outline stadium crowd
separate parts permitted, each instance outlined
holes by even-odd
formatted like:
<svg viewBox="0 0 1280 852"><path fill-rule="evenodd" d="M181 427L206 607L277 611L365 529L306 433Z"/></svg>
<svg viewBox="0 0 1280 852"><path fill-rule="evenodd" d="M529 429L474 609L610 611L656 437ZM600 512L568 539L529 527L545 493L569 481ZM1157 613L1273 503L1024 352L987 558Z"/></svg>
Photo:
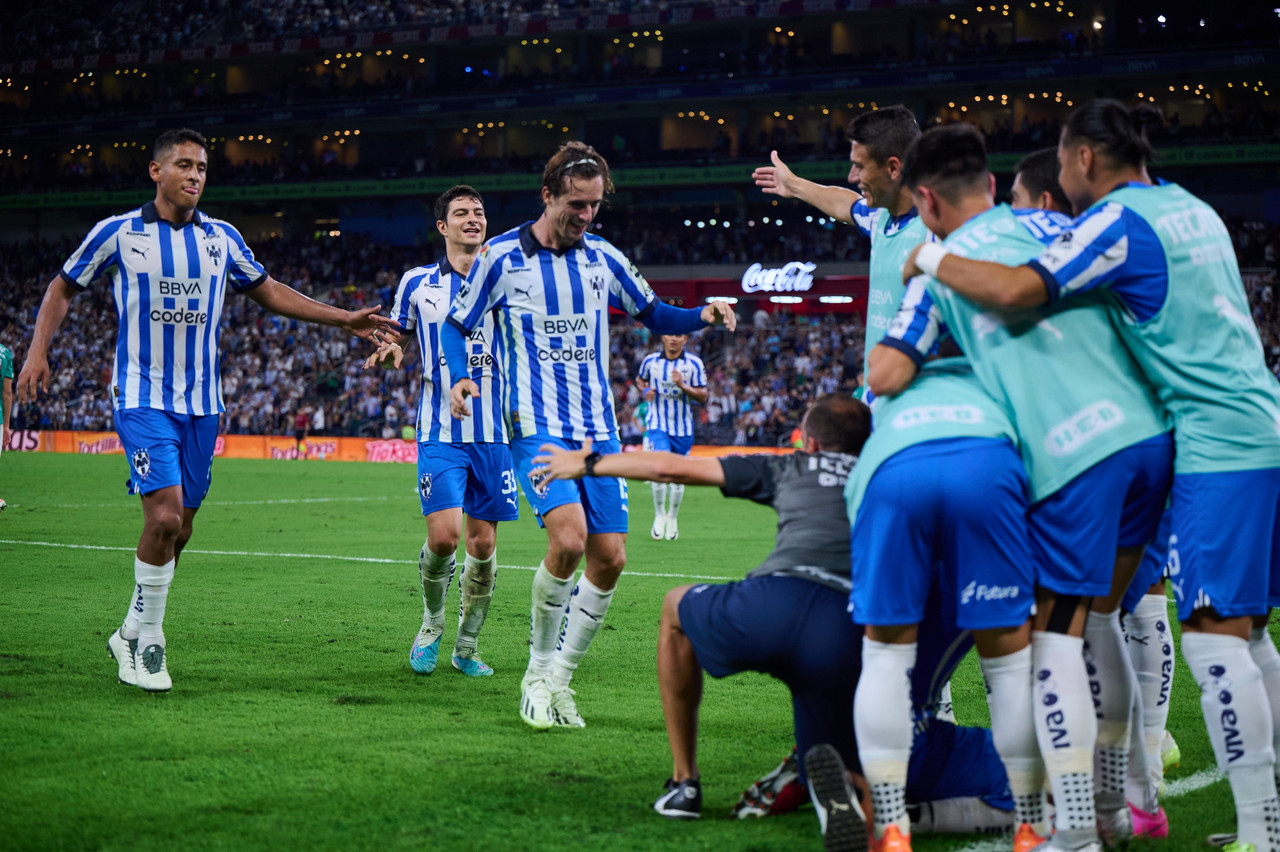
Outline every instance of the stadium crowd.
<svg viewBox="0 0 1280 852"><path fill-rule="evenodd" d="M412 347L402 371L362 371L365 346L335 330L266 314L248 299L230 298L223 315L221 346L226 433L290 434L299 410L307 413L313 434L393 437L414 423L421 369L419 354ZM702 331L689 345L708 367L709 399L698 411L697 440L703 443L774 446L788 443L804 409L816 396L839 389L852 391L861 384L863 325L856 315L795 316L782 304L770 312L740 304L742 326L734 336ZM92 286L76 300L51 352L53 391L36 406L16 407L14 428L111 430L110 382L116 314L108 286ZM379 303L388 309L401 271L423 261L418 250L379 243L355 234L332 240L274 240L257 245L257 256L276 278L318 299L349 308ZM65 240L0 245L0 289L16 296L0 304L0 341L11 347L21 365L44 288L75 245ZM625 220L600 232L641 263L740 263L748 229L723 229L729 236L679 225L668 229L651 222ZM1280 376L1280 225L1231 218L1230 226L1270 369ZM639 443L644 427L634 416L643 396L634 374L642 358L659 347L648 330L624 318L613 326L611 348L611 374L624 443ZM851 228L827 230L800 222L787 232L787 251L808 252L816 235L853 233Z"/></svg>

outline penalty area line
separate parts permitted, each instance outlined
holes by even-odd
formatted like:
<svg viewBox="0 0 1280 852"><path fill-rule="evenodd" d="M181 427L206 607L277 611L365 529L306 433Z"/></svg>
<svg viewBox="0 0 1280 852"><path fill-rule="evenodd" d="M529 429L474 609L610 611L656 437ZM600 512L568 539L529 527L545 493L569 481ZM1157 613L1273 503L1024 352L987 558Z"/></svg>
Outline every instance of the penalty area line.
<svg viewBox="0 0 1280 852"><path fill-rule="evenodd" d="M228 557L241 556L314 560L327 560L371 564L386 564L417 565L416 561L410 560L324 554L230 550L215 550L188 548L184 548L183 553ZM136 547L93 545L27 540L0 539L0 544L39 547L120 552L134 552ZM669 579L726 581L732 579L723 576L635 571L625 571L626 576ZM500 564L498 568L534 572L538 566L509 565Z"/></svg>

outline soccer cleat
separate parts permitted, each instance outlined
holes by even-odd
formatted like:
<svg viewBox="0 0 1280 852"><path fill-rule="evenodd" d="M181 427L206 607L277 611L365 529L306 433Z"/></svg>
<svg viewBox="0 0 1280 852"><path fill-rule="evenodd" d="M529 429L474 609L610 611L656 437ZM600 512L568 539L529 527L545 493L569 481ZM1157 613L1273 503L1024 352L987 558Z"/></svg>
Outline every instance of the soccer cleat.
<svg viewBox="0 0 1280 852"><path fill-rule="evenodd" d="M856 796L847 779L843 762L835 748L828 744L817 744L810 748L803 759L807 774L810 796L817 812L824 841L824 848L830 852L866 852L869 848L867 826Z"/></svg>
<svg viewBox="0 0 1280 852"><path fill-rule="evenodd" d="M134 658L137 648L137 639L125 640L118 629L108 638L107 649L110 655L118 663L118 678L121 683L129 685L137 685L136 671Z"/></svg>
<svg viewBox="0 0 1280 852"><path fill-rule="evenodd" d="M656 516L651 531L651 537L655 540L663 540L666 532L666 520L665 516Z"/></svg>
<svg viewBox="0 0 1280 852"><path fill-rule="evenodd" d="M903 835L900 829L895 823L886 828L885 834L872 844L875 852L912 852L910 835Z"/></svg>
<svg viewBox="0 0 1280 852"><path fill-rule="evenodd" d="M525 723L536 729L544 730L549 729L555 724L551 711L552 696L549 683L545 677L525 677L522 688L520 715Z"/></svg>
<svg viewBox="0 0 1280 852"><path fill-rule="evenodd" d="M1021 823L1015 832L1013 844L1013 852L1029 852L1045 842L1046 838L1039 835L1030 823Z"/></svg>
<svg viewBox="0 0 1280 852"><path fill-rule="evenodd" d="M1045 839L1039 844L1031 848L1036 852L1103 852L1103 844L1099 841L1090 841L1081 846L1073 847L1061 843L1056 834Z"/></svg>
<svg viewBox="0 0 1280 852"><path fill-rule="evenodd" d="M1169 824L1167 815L1162 806L1154 814L1144 811L1131 803L1129 807L1132 814L1133 833L1135 837L1144 837L1162 839L1167 838L1169 833Z"/></svg>
<svg viewBox="0 0 1280 852"><path fill-rule="evenodd" d="M142 648L135 647L134 656L135 682L138 687L150 692L163 692L172 689L172 682L167 669L167 656L164 646L154 643Z"/></svg>
<svg viewBox="0 0 1280 852"><path fill-rule="evenodd" d="M699 819L700 815L702 796L699 780L691 778L678 782L668 778L662 795L654 802L653 809L662 816L674 819Z"/></svg>
<svg viewBox="0 0 1280 852"><path fill-rule="evenodd" d="M578 712L573 696L577 693L567 686L552 690L551 695L550 715L553 722L556 726L564 727L585 728L585 722Z"/></svg>
<svg viewBox="0 0 1280 852"><path fill-rule="evenodd" d="M795 745L788 756L775 768L742 793L739 799L731 808L730 816L740 819L778 815L795 810L808 801L808 792L798 781L799 763Z"/></svg>
<svg viewBox="0 0 1280 852"><path fill-rule="evenodd" d="M1206 844L1212 847L1221 848L1225 847L1229 844L1237 842L1238 838L1238 834L1234 833L1217 833L1208 835L1206 839Z"/></svg>
<svg viewBox="0 0 1280 852"><path fill-rule="evenodd" d="M1124 848L1132 841L1135 831L1133 815L1128 805L1118 809L1108 811L1100 810L1096 811L1096 820L1098 835L1105 848L1110 849Z"/></svg>
<svg viewBox="0 0 1280 852"><path fill-rule="evenodd" d="M0 511L3 511L7 506L6 502L2 499L0 499Z"/></svg>
<svg viewBox="0 0 1280 852"><path fill-rule="evenodd" d="M412 670L419 674L431 674L437 666L442 632L439 628L431 628L424 624L417 635L411 648L410 661Z"/></svg>
<svg viewBox="0 0 1280 852"><path fill-rule="evenodd" d="M665 540L672 541L678 539L678 523L675 516L667 516L665 524Z"/></svg>
<svg viewBox="0 0 1280 852"><path fill-rule="evenodd" d="M486 677L494 675L493 669L481 660L476 652L460 654L455 650L451 657L453 667L469 677ZM434 647L438 648L439 639L437 639Z"/></svg>
<svg viewBox="0 0 1280 852"><path fill-rule="evenodd" d="M1256 848L1254 844L1241 841L1235 840L1222 847L1225 852L1256 852Z"/></svg>
<svg viewBox="0 0 1280 852"><path fill-rule="evenodd" d="M1163 769L1166 772L1172 768L1180 766L1181 758L1180 748L1168 730L1164 730L1160 746Z"/></svg>

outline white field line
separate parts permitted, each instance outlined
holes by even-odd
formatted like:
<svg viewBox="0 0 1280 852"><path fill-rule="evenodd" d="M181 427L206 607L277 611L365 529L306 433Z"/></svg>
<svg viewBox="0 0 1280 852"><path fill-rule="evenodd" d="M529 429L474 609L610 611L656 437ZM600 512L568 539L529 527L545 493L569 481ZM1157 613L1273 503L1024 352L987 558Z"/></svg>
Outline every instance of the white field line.
<svg viewBox="0 0 1280 852"><path fill-rule="evenodd" d="M329 560L371 564L388 564L417 565L416 560L301 553L216 550L189 548L184 548L183 553L230 557L239 556L315 560ZM25 540L0 539L0 545L4 544L37 547L124 552L134 552L137 547L104 546ZM685 580L702 580L725 581L734 578L712 575L634 571L628 570L625 576ZM535 572L538 566L498 565L503 569Z"/></svg>
<svg viewBox="0 0 1280 852"><path fill-rule="evenodd" d="M1161 802L1178 798L1212 785L1224 779L1222 773L1215 767L1210 767L1183 778L1167 782L1164 794L1161 798ZM956 852L1007 852L1011 841L1007 835L984 840L961 848Z"/></svg>
<svg viewBox="0 0 1280 852"><path fill-rule="evenodd" d="M252 500L230 500L222 501L206 500L201 506L247 506L270 505L338 503L357 502L384 502L392 498L388 496L375 496L373 497L338 497ZM123 498L114 502L91 504L54 504L42 505L42 508L70 509L130 507L134 504ZM10 508L20 508L20 504L14 503Z"/></svg>

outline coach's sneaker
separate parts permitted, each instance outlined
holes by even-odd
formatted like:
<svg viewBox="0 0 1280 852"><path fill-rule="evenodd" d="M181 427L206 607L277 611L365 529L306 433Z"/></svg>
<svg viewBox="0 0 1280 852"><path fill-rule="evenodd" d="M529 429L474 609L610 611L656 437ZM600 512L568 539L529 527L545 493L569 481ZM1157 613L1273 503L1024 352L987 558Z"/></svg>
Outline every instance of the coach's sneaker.
<svg viewBox="0 0 1280 852"><path fill-rule="evenodd" d="M672 541L678 539L678 524L676 516L667 516L665 523L665 540Z"/></svg>
<svg viewBox="0 0 1280 852"><path fill-rule="evenodd" d="M110 655L118 663L118 678L121 683L129 685L137 685L134 656L137 648L137 639L125 640L118 629L108 638L107 649Z"/></svg>
<svg viewBox="0 0 1280 852"><path fill-rule="evenodd" d="M549 681L543 676L530 677L526 675L522 685L522 693L520 715L525 723L536 729L544 730L550 728L555 724L552 715L551 708L552 696Z"/></svg>
<svg viewBox="0 0 1280 852"><path fill-rule="evenodd" d="M481 660L477 652L459 652L456 648L451 657L453 667L469 677L488 677L494 674L493 669ZM439 639L436 640L436 647L438 648Z"/></svg>
<svg viewBox="0 0 1280 852"><path fill-rule="evenodd" d="M665 817L676 819L699 819L700 815L702 797L699 780L691 778L678 782L668 778L663 793L653 804L654 811Z"/></svg>
<svg viewBox="0 0 1280 852"><path fill-rule="evenodd" d="M818 744L811 747L804 757L804 767L807 773L810 796L818 815L825 848L829 852L867 852L869 847L866 821L854 791L848 782L843 762L835 748L828 744Z"/></svg>
<svg viewBox="0 0 1280 852"><path fill-rule="evenodd" d="M164 646L153 643L143 648L135 647L134 656L135 682L138 687L150 692L163 692L172 689L172 682L167 669L167 655Z"/></svg>
<svg viewBox="0 0 1280 852"><path fill-rule="evenodd" d="M419 674L431 674L437 666L440 646L443 629L430 627L423 625L416 637L411 649L410 662L412 670Z"/></svg>
<svg viewBox="0 0 1280 852"><path fill-rule="evenodd" d="M1129 807L1132 814L1133 833L1135 837L1144 837L1162 839L1167 838L1169 833L1169 824L1167 815L1163 807L1159 807L1154 814L1145 811L1130 803Z"/></svg>
<svg viewBox="0 0 1280 852"><path fill-rule="evenodd" d="M1163 733L1160 747L1163 769L1166 772L1172 768L1180 766L1181 758L1180 748L1168 730L1166 729Z"/></svg>
<svg viewBox="0 0 1280 852"><path fill-rule="evenodd" d="M567 686L568 685L551 690L551 718L556 726L564 727L585 728L585 722L578 712L573 696L577 693Z"/></svg>
<svg viewBox="0 0 1280 852"><path fill-rule="evenodd" d="M1134 839L1135 829L1132 813L1128 805L1114 810L1097 810L1096 819L1098 835L1105 848L1110 849L1124 848Z"/></svg>
<svg viewBox="0 0 1280 852"><path fill-rule="evenodd" d="M663 540L666 533L666 520L665 516L656 516L651 531L651 537L655 540Z"/></svg>

